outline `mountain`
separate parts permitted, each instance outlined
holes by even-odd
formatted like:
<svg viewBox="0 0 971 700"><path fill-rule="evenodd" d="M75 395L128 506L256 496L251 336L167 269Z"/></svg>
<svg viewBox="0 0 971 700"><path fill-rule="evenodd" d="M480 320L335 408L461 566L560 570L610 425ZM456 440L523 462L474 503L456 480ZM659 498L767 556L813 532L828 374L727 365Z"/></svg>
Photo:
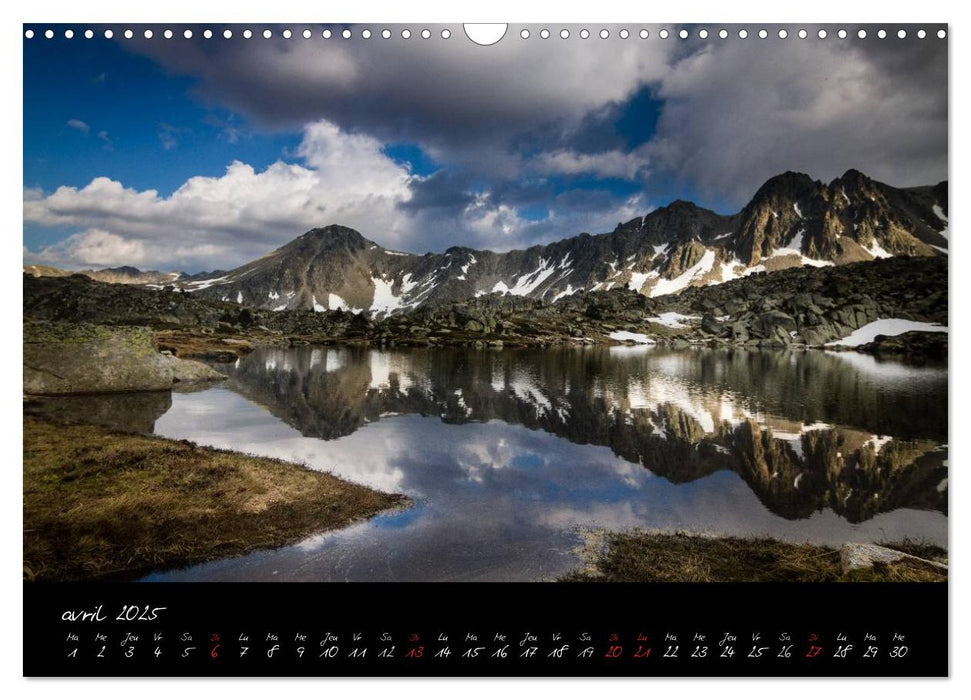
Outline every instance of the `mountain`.
<svg viewBox="0 0 971 700"><path fill-rule="evenodd" d="M771 272L795 266L830 266L894 256L931 256L947 254L947 181L931 187L897 188L873 180L853 169L827 184L790 171L769 179L739 213L725 216L681 200L617 226L613 232L597 235L583 234L549 244L501 253L454 246L443 253L420 255L385 249L350 228L335 225L314 229L265 256L230 271L175 280L176 286L211 298L259 308L369 311L378 317L424 305L434 305L497 292L551 301L581 291L594 291L626 286L649 297L675 293L688 287L716 284L760 272Z"/></svg>
<svg viewBox="0 0 971 700"><path fill-rule="evenodd" d="M88 270L74 271L39 265L24 265L23 272L35 277L64 277L74 274L81 274L97 281L120 284L147 285L166 285L178 280L191 280L195 278L180 272L143 271L131 266L125 266L95 270ZM208 278L213 273L202 273Z"/></svg>
<svg viewBox="0 0 971 700"><path fill-rule="evenodd" d="M892 325L945 329L948 322L948 260L944 255L917 258L895 257L822 268L796 267L769 274L752 275L719 285L688 288L677 294L651 298L623 287L567 296L552 304L532 297L494 294L443 304L425 304L410 312L378 318L336 310L321 313L308 309L272 310L245 306L157 285L123 285L98 282L83 275L42 277L23 274L24 319L108 325L137 325L176 335L165 343L180 354L212 350L218 355L239 348L238 340L266 342L371 343L376 345L537 346L609 343L638 340L679 346L691 343L781 347L796 345L820 346L840 340L875 322L897 319ZM896 336L892 347L883 342L871 352L919 355L926 358L947 356L947 334L939 331Z"/></svg>

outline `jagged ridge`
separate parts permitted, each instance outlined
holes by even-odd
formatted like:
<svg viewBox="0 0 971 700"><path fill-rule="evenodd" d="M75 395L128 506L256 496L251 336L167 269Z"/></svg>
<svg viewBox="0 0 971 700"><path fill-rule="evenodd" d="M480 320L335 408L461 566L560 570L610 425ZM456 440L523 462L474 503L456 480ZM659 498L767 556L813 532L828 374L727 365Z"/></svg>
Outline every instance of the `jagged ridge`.
<svg viewBox="0 0 971 700"><path fill-rule="evenodd" d="M925 187L897 188L872 180L856 170L851 170L827 184L800 173L787 172L769 179L739 213L727 217L682 200L617 226L613 232L597 235L583 234L549 244L503 253L454 246L443 253L418 255L385 249L354 230L337 224L312 230L267 255L230 271L144 282L160 287L168 283L206 297L271 310L295 309L368 311L377 317L498 292L551 301L582 291L598 291L624 286L651 297L680 292L686 288L721 283L759 272L772 272L796 266L830 266L894 256L930 256L947 254L947 182Z"/></svg>

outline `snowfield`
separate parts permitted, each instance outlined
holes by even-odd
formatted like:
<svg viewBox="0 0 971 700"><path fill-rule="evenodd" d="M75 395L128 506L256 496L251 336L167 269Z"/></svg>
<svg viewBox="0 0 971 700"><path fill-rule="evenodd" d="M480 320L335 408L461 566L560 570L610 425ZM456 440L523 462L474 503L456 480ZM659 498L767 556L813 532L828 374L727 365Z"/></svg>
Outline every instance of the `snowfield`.
<svg viewBox="0 0 971 700"><path fill-rule="evenodd" d="M707 250L696 264L674 279L669 280L661 277L654 271L653 276L657 276L657 281L651 290L649 296L654 297L675 293L689 286L694 279L710 272L716 260L716 256L714 250Z"/></svg>
<svg viewBox="0 0 971 700"><path fill-rule="evenodd" d="M623 342L633 342L641 344L653 344L656 342L644 334L638 333L634 333L627 331L614 331L608 335L611 339Z"/></svg>
<svg viewBox="0 0 971 700"><path fill-rule="evenodd" d="M675 329L681 329L689 327L682 322L686 321L699 320L701 317L681 314L677 312L664 312L658 316L645 319L650 322L662 325Z"/></svg>
<svg viewBox="0 0 971 700"><path fill-rule="evenodd" d="M879 319L858 329L848 336L840 340L827 343L826 346L839 346L854 347L873 342L878 335L893 336L912 331L937 332L948 333L948 327L939 324L913 321L902 319Z"/></svg>

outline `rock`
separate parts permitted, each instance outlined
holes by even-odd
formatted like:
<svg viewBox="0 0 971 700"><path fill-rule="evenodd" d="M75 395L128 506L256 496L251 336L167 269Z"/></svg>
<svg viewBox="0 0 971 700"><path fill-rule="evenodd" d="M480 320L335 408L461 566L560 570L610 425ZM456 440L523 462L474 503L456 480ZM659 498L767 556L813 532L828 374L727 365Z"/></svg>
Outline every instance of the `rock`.
<svg viewBox="0 0 971 700"><path fill-rule="evenodd" d="M856 347L856 352L864 352L879 355L899 355L914 358L943 360L947 358L948 352L948 333L930 333L915 331L911 331L894 336L877 335L873 342Z"/></svg>
<svg viewBox="0 0 971 700"><path fill-rule="evenodd" d="M855 570L871 568L877 563L888 564L905 560L919 562L937 567L946 572L948 567L943 564L907 554L899 551L877 545L865 543L846 543L841 547L840 554L841 565L844 575Z"/></svg>
<svg viewBox="0 0 971 700"><path fill-rule="evenodd" d="M815 327L811 328L804 328L800 330L800 335L804 343L810 346L821 346L834 339L820 327L818 328Z"/></svg>
<svg viewBox="0 0 971 700"><path fill-rule="evenodd" d="M702 319L701 326L702 330L713 335L719 336L723 334L726 329L725 325L719 322L712 316L706 314Z"/></svg>
<svg viewBox="0 0 971 700"><path fill-rule="evenodd" d="M227 377L203 363L195 360L170 357L173 380L173 383L197 383L215 381L221 380Z"/></svg>
<svg viewBox="0 0 971 700"><path fill-rule="evenodd" d="M765 335L771 335L775 328L783 328L786 332L796 330L796 321L789 315L780 311L768 311L759 315L756 324L761 327Z"/></svg>
<svg viewBox="0 0 971 700"><path fill-rule="evenodd" d="M225 377L202 363L162 354L154 347L151 331L140 327L108 327L83 324L39 323L24 325L23 390L25 394L44 395L164 390L169 389L176 383L219 380Z"/></svg>
<svg viewBox="0 0 971 700"><path fill-rule="evenodd" d="M729 327L731 340L738 343L744 343L748 341L750 337L747 325L742 322L734 322Z"/></svg>

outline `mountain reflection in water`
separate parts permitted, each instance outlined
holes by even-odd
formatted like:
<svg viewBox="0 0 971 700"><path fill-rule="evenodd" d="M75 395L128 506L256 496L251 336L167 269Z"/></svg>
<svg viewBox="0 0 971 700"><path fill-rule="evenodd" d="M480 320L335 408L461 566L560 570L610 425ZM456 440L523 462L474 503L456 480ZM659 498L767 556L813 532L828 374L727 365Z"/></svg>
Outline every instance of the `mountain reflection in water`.
<svg viewBox="0 0 971 700"><path fill-rule="evenodd" d="M231 377L223 385L200 393L173 395L172 406L154 425L158 434L298 461L378 488L409 493L417 506L293 546L149 578L253 580L263 579L352 580L530 579L556 575L576 565L576 526L649 527L763 535L831 543L911 537L945 543L947 491L947 374L943 366L914 367L850 353L634 348L550 350L374 350L339 347L263 348L223 370Z"/></svg>

